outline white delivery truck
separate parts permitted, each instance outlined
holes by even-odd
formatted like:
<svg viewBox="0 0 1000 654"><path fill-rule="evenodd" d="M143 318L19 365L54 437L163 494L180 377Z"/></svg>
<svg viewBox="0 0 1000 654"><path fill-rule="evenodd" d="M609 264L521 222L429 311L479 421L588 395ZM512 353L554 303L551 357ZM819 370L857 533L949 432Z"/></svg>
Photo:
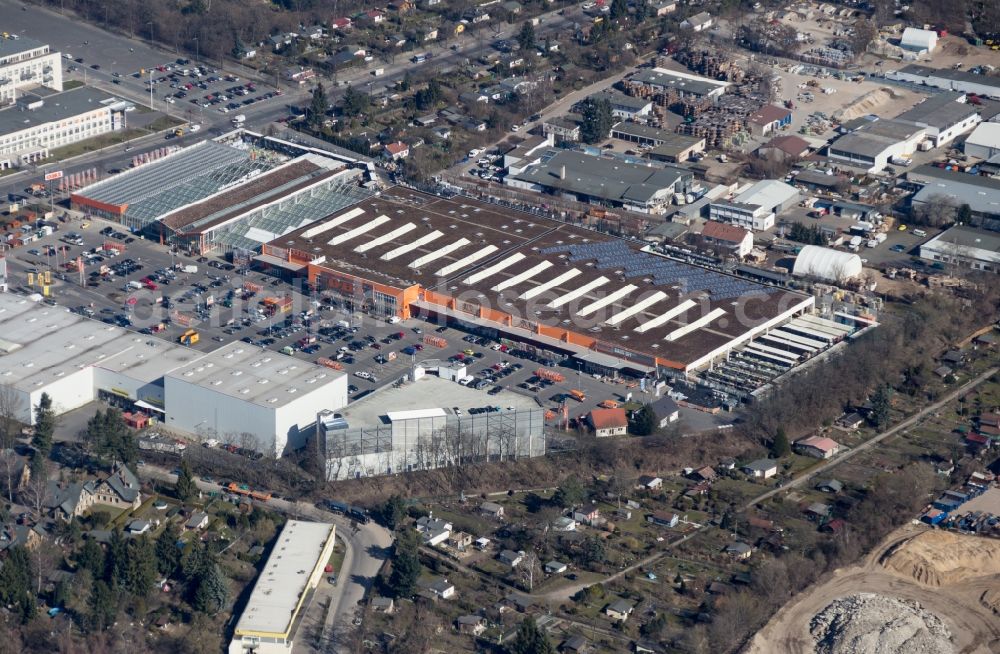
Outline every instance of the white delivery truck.
<svg viewBox="0 0 1000 654"><path fill-rule="evenodd" d="M245 122L246 118L244 114L238 114L231 119L232 124L235 126L240 126Z"/></svg>
<svg viewBox="0 0 1000 654"><path fill-rule="evenodd" d="M183 268L183 272L188 273L197 273L199 268L195 265L184 265Z"/></svg>

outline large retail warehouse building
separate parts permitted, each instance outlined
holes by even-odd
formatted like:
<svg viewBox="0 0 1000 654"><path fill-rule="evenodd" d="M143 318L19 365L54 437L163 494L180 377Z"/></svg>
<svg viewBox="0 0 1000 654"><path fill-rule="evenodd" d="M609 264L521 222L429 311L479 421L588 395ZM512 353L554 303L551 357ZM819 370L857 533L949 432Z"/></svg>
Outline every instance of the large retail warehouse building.
<svg viewBox="0 0 1000 654"><path fill-rule="evenodd" d="M422 315L447 319L475 331L573 355L594 370L628 370L642 374L664 367L687 372L701 368L762 332L813 308L813 297L755 283L642 251L640 244L464 198L446 199L397 187L264 245L260 261L307 277L319 290L336 292L352 307L384 317Z"/></svg>

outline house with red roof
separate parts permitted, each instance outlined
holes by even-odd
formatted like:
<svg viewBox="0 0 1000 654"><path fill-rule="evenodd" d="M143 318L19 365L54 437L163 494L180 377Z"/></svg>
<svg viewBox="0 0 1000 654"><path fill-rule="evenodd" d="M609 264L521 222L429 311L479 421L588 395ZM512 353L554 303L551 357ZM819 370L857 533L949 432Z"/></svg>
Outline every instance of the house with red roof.
<svg viewBox="0 0 1000 654"><path fill-rule="evenodd" d="M749 255L753 247L753 235L751 231L739 226L717 221L707 221L701 233L702 237L708 242L729 253L741 259Z"/></svg>
<svg viewBox="0 0 1000 654"><path fill-rule="evenodd" d="M339 17L341 18L336 18L331 21L331 28L341 30L347 30L351 28L353 23L351 18L347 17Z"/></svg>
<svg viewBox="0 0 1000 654"><path fill-rule="evenodd" d="M627 433L628 421L626 413L624 408L613 408L603 409L599 408L591 411L588 415L588 422L593 429L598 438L624 435Z"/></svg>
<svg viewBox="0 0 1000 654"><path fill-rule="evenodd" d="M841 445L832 439L814 435L798 441L794 445L794 450L800 454L821 459L827 459L835 455L840 451Z"/></svg>
<svg viewBox="0 0 1000 654"><path fill-rule="evenodd" d="M776 160L797 159L802 158L808 155L810 151L810 144L804 139L795 135L781 135L773 138L763 145L758 148L757 153L762 157Z"/></svg>
<svg viewBox="0 0 1000 654"><path fill-rule="evenodd" d="M409 153L409 145L400 141L395 142L384 145L384 150L387 157L393 160L400 160L406 158Z"/></svg>

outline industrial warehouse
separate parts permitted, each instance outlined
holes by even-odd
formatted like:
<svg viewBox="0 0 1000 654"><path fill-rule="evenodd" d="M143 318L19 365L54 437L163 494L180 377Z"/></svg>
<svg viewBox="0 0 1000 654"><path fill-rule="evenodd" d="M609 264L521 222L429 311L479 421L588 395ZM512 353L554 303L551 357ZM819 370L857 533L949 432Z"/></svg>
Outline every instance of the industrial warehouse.
<svg viewBox="0 0 1000 654"><path fill-rule="evenodd" d="M639 245L566 224L549 221L464 198L452 200L396 188L263 246L263 256L303 275L320 290L339 294L347 307L384 317L408 318L417 315L439 319L490 338L505 338L573 356L593 371L646 375L664 367L685 373L701 369L755 337L813 308L813 297L744 280L640 250Z"/></svg>
<svg viewBox="0 0 1000 654"><path fill-rule="evenodd" d="M136 412L183 432L204 438L248 435L252 448L271 456L280 455L287 447L300 448L311 433L316 414L323 409L338 409L347 403L346 377L343 373L237 342L206 354L186 347L79 316L60 307L41 304L19 296L0 293L0 380L15 392L16 418L27 424L34 424L33 410L44 392L51 396L57 416L99 399L130 412Z"/></svg>
<svg viewBox="0 0 1000 654"><path fill-rule="evenodd" d="M511 460L545 455L544 411L531 397L507 391L491 396L437 376L423 374L428 368L437 367L436 362L425 362L414 368L416 381L397 388L386 387L338 412L325 411L316 422L325 451L328 479L334 480L426 469L489 460ZM447 407L441 406L443 398L447 398Z"/></svg>
<svg viewBox="0 0 1000 654"><path fill-rule="evenodd" d="M359 182L362 171L351 161L319 154L306 148L283 148L280 141L249 136L221 141L206 141L176 151L89 186L70 196L73 208L122 223L131 230L181 247L197 255L213 252L223 255L235 249L259 249L261 244L321 218L371 195Z"/></svg>

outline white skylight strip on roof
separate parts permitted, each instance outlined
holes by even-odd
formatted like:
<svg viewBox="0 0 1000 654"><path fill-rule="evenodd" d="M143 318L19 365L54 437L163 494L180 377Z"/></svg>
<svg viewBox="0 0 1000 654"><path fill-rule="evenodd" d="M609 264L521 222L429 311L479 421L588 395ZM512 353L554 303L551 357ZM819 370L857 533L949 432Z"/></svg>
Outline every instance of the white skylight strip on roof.
<svg viewBox="0 0 1000 654"><path fill-rule="evenodd" d="M443 267L435 273L439 276L446 276L471 264L491 254L500 248L495 245L487 245L481 249L465 257Z"/></svg>
<svg viewBox="0 0 1000 654"><path fill-rule="evenodd" d="M818 316L807 314L803 314L800 318L817 325L825 327L835 332L838 332L844 335L848 335L853 331L852 327Z"/></svg>
<svg viewBox="0 0 1000 654"><path fill-rule="evenodd" d="M787 348L793 348L811 353L816 351L815 349L775 335L773 334L762 334L757 337L757 342L767 345L781 345Z"/></svg>
<svg viewBox="0 0 1000 654"><path fill-rule="evenodd" d="M677 316L684 313L698 304L689 299L683 302L679 305L656 317L638 326L634 331L641 333L660 326L668 322Z"/></svg>
<svg viewBox="0 0 1000 654"><path fill-rule="evenodd" d="M753 350L765 352L779 358L785 359L790 362L795 362L799 360L800 355L795 354L759 343L755 341L746 342L746 348Z"/></svg>
<svg viewBox="0 0 1000 654"><path fill-rule="evenodd" d="M417 269L428 263L432 262L443 257L460 248L472 242L465 238L462 238L450 244L446 245L415 260L408 265L411 268Z"/></svg>
<svg viewBox="0 0 1000 654"><path fill-rule="evenodd" d="M379 259L389 261L431 242L443 235L440 230L435 230L427 234L410 243L402 245L382 255Z"/></svg>
<svg viewBox="0 0 1000 654"><path fill-rule="evenodd" d="M557 308L572 301L601 286L609 282L608 278L601 276L582 286L552 301L547 305L551 308Z"/></svg>
<svg viewBox="0 0 1000 654"><path fill-rule="evenodd" d="M609 318L605 323L612 326L618 324L626 319L643 311L650 306L666 298L667 294L661 291L657 291L648 297L640 301L628 308Z"/></svg>
<svg viewBox="0 0 1000 654"><path fill-rule="evenodd" d="M352 219L365 213L364 209L356 207L344 214L307 230L302 233L302 238L308 239L334 228Z"/></svg>
<svg viewBox="0 0 1000 654"><path fill-rule="evenodd" d="M477 272L463 280L463 284L471 285L476 283L493 275L526 258L526 255L519 253L515 253L502 261L478 272Z"/></svg>
<svg viewBox="0 0 1000 654"><path fill-rule="evenodd" d="M492 290L498 292L521 283L528 280L552 266L553 264L548 261L542 261L537 265L502 282L493 287Z"/></svg>
<svg viewBox="0 0 1000 654"><path fill-rule="evenodd" d="M816 340L801 336L779 329L775 329L768 333L780 337L786 340L816 349L820 349L826 346L826 342Z"/></svg>
<svg viewBox="0 0 1000 654"><path fill-rule="evenodd" d="M639 287L629 284L590 304L581 308L577 311L578 315L583 316L589 315L606 306L610 305L626 296Z"/></svg>
<svg viewBox="0 0 1000 654"><path fill-rule="evenodd" d="M578 275L582 273L580 270L574 268L565 272L558 276L535 287L526 291L519 296L519 299L525 300L530 299L560 285Z"/></svg>
<svg viewBox="0 0 1000 654"><path fill-rule="evenodd" d="M718 318L726 314L725 310L720 308L716 308L708 314L683 327L678 328L666 336L664 340L670 341L674 341L681 337L706 325Z"/></svg>
<svg viewBox="0 0 1000 654"><path fill-rule="evenodd" d="M367 233L378 226L390 221L389 217L381 215L362 225L339 235L328 241L328 245L337 245Z"/></svg>
<svg viewBox="0 0 1000 654"><path fill-rule="evenodd" d="M358 253L362 253L391 241L417 228L416 223L407 223L389 232L355 248L354 251Z"/></svg>

